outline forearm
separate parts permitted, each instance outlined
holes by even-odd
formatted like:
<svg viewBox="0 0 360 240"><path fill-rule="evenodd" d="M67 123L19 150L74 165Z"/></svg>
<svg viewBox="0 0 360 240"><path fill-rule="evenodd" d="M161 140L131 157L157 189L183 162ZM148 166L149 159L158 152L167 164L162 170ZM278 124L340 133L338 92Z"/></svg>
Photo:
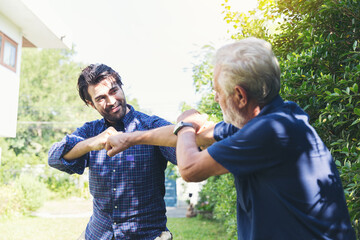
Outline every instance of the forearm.
<svg viewBox="0 0 360 240"><path fill-rule="evenodd" d="M160 146L171 147L176 147L177 138L173 133L174 125L170 125L166 126L157 128L147 131L138 131L130 134L130 139L131 145L141 145L139 144L150 145Z"/></svg>
<svg viewBox="0 0 360 240"><path fill-rule="evenodd" d="M124 133L119 133L111 137L110 136L110 140L112 147L117 149L117 151L122 151L132 146L137 145L152 145L156 146L175 147L176 145L177 137L173 134L173 130L174 126L172 125L167 126L161 127L145 131L139 131Z"/></svg>
<svg viewBox="0 0 360 240"><path fill-rule="evenodd" d="M182 129L182 133L178 137L176 153L178 166L180 173L184 180L190 182L199 182L204 180L209 176L205 175L203 176L202 172L198 172L198 166L195 166L200 163L198 162L200 153L196 143L196 139L195 130L191 128Z"/></svg>
<svg viewBox="0 0 360 240"><path fill-rule="evenodd" d="M83 156L76 159L76 161L68 161L63 158L63 153L68 153L77 143L84 141L80 137L72 135L73 136L67 136L60 142L54 143L51 147L48 153L48 163L50 167L60 170L69 174L75 174L73 173L81 174L83 173L87 163L87 158L86 154Z"/></svg>
<svg viewBox="0 0 360 240"><path fill-rule="evenodd" d="M107 142L105 148L108 152L106 153L111 157L118 153L123 151L134 145L149 145L171 147L176 147L177 141L177 136L173 134L174 125L169 125L145 131L139 131L124 133L120 132L110 137ZM215 140L213 137L213 126L209 126L196 136L196 146L206 147L212 144Z"/></svg>
<svg viewBox="0 0 360 240"><path fill-rule="evenodd" d="M85 140L80 142L75 145L70 151L63 155L63 158L68 161L74 160L81 157L91 151L91 139L87 139Z"/></svg>
<svg viewBox="0 0 360 240"><path fill-rule="evenodd" d="M120 132L109 137L105 147L107 151L108 156L112 157L116 154L125 150L132 146L137 145L149 145L171 147L175 147L177 138L173 133L174 125L169 125L161 127L145 131L125 132L127 133Z"/></svg>
<svg viewBox="0 0 360 240"><path fill-rule="evenodd" d="M228 172L228 170L226 169L212 158L207 150L199 151L196 142L195 130L188 127L181 130L178 135L177 148L176 150L177 154L177 161L180 173L182 177L185 181L192 182L199 182L205 180L211 176L220 175Z"/></svg>
<svg viewBox="0 0 360 240"><path fill-rule="evenodd" d="M138 145L150 145L170 147L176 147L177 141L177 136L173 134L174 125L170 125L162 127L146 131L138 131L130 133L119 133L122 134L128 134L126 141L129 146ZM204 130L200 133L196 135L196 146L209 146L216 141L213 137L213 128L210 127Z"/></svg>

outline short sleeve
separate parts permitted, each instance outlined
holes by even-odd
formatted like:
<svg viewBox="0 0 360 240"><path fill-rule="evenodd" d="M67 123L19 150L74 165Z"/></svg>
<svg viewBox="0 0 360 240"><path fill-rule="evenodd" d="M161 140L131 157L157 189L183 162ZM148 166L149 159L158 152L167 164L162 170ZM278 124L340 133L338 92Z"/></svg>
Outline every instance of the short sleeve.
<svg viewBox="0 0 360 240"><path fill-rule="evenodd" d="M255 121L250 124L245 125L244 128L240 129L233 133L233 128L229 126L225 126L222 130L222 136L229 136L215 143L207 149L212 158L214 159L229 171L235 175L242 176L247 175L278 164L282 159L278 157L281 152L281 144L279 145L279 141L278 129L276 129L274 121L267 121L262 120L258 121ZM227 132L223 129L228 129L228 134Z"/></svg>
<svg viewBox="0 0 360 240"><path fill-rule="evenodd" d="M232 125L233 124L226 123L222 121L222 122L217 123L214 129L214 139L217 141L219 141L227 137L232 135L238 131L239 129Z"/></svg>

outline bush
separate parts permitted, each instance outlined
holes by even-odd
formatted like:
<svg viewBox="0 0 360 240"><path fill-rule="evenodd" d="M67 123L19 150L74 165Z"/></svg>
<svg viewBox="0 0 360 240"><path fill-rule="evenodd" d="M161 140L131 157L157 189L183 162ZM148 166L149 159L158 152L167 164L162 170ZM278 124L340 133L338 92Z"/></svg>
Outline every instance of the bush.
<svg viewBox="0 0 360 240"><path fill-rule="evenodd" d="M8 184L0 186L0 215L4 217L8 217L15 216L21 214L26 214L34 211L41 207L47 199L48 194L48 190L45 183L41 182L38 178L28 174L22 174L12 182Z"/></svg>
<svg viewBox="0 0 360 240"><path fill-rule="evenodd" d="M234 179L233 175L229 174L224 174L226 175L216 176L209 178L199 194L199 200L196 209L201 212L213 212L213 217L221 222L223 222L229 237L229 239L235 239L237 235L236 208L236 192L234 184Z"/></svg>
<svg viewBox="0 0 360 240"><path fill-rule="evenodd" d="M21 213L22 206L21 205L21 198L18 189L14 188L13 184L8 184L10 185L4 185L0 186L0 216L4 218L4 217L8 217L16 215Z"/></svg>
<svg viewBox="0 0 360 240"><path fill-rule="evenodd" d="M46 177L43 178L49 190L53 193L55 198L66 198L74 196L85 198L90 198L88 179L87 177L88 169L85 170L84 175L78 175L76 174L70 175L64 172L59 171L59 170L48 167L46 170Z"/></svg>
<svg viewBox="0 0 360 240"><path fill-rule="evenodd" d="M23 212L26 213L34 211L41 207L46 200L47 200L48 194L49 193L45 183L44 183L37 178L29 174L21 174L20 177L15 180L15 188L19 189L20 203L21 203Z"/></svg>

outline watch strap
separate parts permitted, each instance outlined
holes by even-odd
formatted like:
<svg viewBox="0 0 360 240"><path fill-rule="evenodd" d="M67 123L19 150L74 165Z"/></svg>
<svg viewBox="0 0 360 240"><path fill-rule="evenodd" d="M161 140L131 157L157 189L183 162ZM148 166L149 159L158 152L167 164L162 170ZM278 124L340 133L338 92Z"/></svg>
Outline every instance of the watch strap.
<svg viewBox="0 0 360 240"><path fill-rule="evenodd" d="M194 128L193 124L186 122L181 121L179 122L175 125L173 133L176 135L177 135L180 130L185 127L190 127Z"/></svg>

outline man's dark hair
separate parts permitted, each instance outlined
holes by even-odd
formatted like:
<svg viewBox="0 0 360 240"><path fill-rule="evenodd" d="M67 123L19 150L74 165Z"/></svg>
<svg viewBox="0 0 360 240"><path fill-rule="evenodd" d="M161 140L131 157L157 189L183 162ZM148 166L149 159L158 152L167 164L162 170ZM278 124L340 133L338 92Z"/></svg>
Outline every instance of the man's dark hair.
<svg viewBox="0 0 360 240"><path fill-rule="evenodd" d="M84 69L83 69L78 79L78 85L77 85L80 97L85 103L87 106L89 101L91 102L92 100L88 92L88 86L91 85L95 85L105 79L110 78L108 77L114 78L116 82L120 87L123 85L121 79L120 75L110 67L104 64L91 64Z"/></svg>

